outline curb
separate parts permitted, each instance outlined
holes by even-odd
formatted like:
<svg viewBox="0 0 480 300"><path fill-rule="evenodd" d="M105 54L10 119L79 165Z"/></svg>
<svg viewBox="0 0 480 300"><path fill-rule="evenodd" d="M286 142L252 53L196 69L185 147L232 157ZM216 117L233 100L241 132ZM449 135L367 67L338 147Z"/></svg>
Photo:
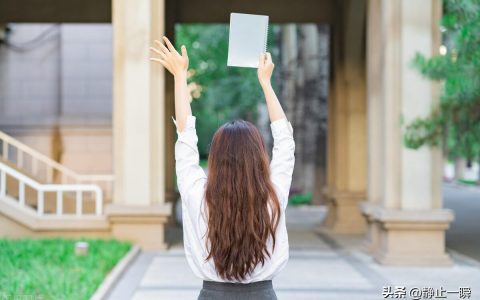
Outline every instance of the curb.
<svg viewBox="0 0 480 300"><path fill-rule="evenodd" d="M91 297L90 300L104 300L109 293L112 289L118 280L123 274L132 261L137 257L140 252L140 248L138 245L134 245L132 248L117 264L107 275L104 280Z"/></svg>
<svg viewBox="0 0 480 300"><path fill-rule="evenodd" d="M474 192L480 192L480 185L473 185L465 184L457 182L444 182L444 185L455 188L469 191Z"/></svg>
<svg viewBox="0 0 480 300"><path fill-rule="evenodd" d="M452 256L452 260L453 260L457 259L459 262L475 267L480 269L480 262L475 259L470 257L455 250L447 247L447 252Z"/></svg>

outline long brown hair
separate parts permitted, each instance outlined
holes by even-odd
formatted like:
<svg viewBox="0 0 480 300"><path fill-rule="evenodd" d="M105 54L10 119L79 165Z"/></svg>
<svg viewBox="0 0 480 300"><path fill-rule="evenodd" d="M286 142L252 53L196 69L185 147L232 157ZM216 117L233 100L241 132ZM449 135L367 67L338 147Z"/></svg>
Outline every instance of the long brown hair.
<svg viewBox="0 0 480 300"><path fill-rule="evenodd" d="M237 120L225 124L216 131L211 143L208 160L208 177L205 195L208 211L207 245L210 240L210 247L206 260L213 258L216 270L222 278L230 280L235 279L239 281L243 279L255 269L256 265L260 263L264 265L266 258L271 256L268 247L267 241L270 235L273 243L272 253L275 246L275 234L280 218L280 204L270 179L269 164L269 159L263 139L258 129L249 121Z"/></svg>

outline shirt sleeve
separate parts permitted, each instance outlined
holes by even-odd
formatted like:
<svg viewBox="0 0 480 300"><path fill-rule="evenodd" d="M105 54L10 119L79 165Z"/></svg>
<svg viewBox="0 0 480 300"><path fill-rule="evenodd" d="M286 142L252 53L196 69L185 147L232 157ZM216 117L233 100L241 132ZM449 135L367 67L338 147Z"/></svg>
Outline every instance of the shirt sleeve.
<svg viewBox="0 0 480 300"><path fill-rule="evenodd" d="M192 205L196 208L200 207L204 189L207 177L203 169L199 164L198 138L195 126L196 120L195 116L190 115L187 116L186 125L183 131L179 133L176 120L172 117L172 119L176 127L177 136L177 140L175 144L175 152L176 172L178 189L183 202L188 205ZM197 203L192 203L194 201Z"/></svg>
<svg viewBox="0 0 480 300"><path fill-rule="evenodd" d="M276 186L278 193L279 199L282 204L283 209L285 209L288 203L288 199L292 178L295 160L294 151L295 153L295 144L293 136L293 129L291 123L285 118L283 118L270 123L274 143L272 153L272 159L270 165L270 171L272 183Z"/></svg>

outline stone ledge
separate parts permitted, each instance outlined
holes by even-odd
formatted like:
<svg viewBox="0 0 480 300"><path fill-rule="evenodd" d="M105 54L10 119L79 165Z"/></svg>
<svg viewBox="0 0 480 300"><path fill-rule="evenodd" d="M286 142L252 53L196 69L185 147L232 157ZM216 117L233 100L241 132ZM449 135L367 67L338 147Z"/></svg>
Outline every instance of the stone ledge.
<svg viewBox="0 0 480 300"><path fill-rule="evenodd" d="M448 221L450 222L454 220L454 216L453 212L449 209L439 209L417 210L407 210L378 208L378 207L371 211L371 217L375 220L394 222L407 222L411 221L416 222L416 221L431 222L443 222Z"/></svg>
<svg viewBox="0 0 480 300"><path fill-rule="evenodd" d="M140 246L144 250L163 250L168 249L164 239L165 233L165 225L171 215L172 207L171 203L157 204L146 206L139 206L116 204L110 204L105 207L105 213L111 225L111 232L113 237L120 240L128 240Z"/></svg>
<svg viewBox="0 0 480 300"><path fill-rule="evenodd" d="M388 225L389 226L397 226L405 228L408 228L408 223L415 227L418 227L420 223L427 227L428 226L435 226L435 224L443 224L452 222L454 219L454 214L452 210L448 209L434 209L416 210L406 209L408 210L384 208L380 206L370 204L366 202L359 204L360 209L369 221L378 221Z"/></svg>
<svg viewBox="0 0 480 300"><path fill-rule="evenodd" d="M445 249L445 231L454 218L453 212L448 209L416 210L411 210L389 209L363 202L360 206L361 211L367 218L369 229L367 237L369 244L367 247L377 262L385 265L398 266L451 266L452 262Z"/></svg>
<svg viewBox="0 0 480 300"><path fill-rule="evenodd" d="M21 209L12 201L1 200L0 205L0 233L10 237L34 236L43 237L48 236L79 237L84 236L100 238L114 238L132 242L146 250L164 250L168 248L164 240L165 232L165 225L171 216L171 204L146 206L107 205L105 214L100 216L90 216L84 215L76 217L46 216L40 217L32 211Z"/></svg>
<svg viewBox="0 0 480 300"><path fill-rule="evenodd" d="M328 207L327 215L323 223L323 225L327 226L332 232L340 234L356 234L365 233L367 226L365 219L358 206L360 203L364 202L365 196L364 192L330 191L324 190L326 197L326 203Z"/></svg>
<svg viewBox="0 0 480 300"><path fill-rule="evenodd" d="M172 213L172 203L163 203L161 204L157 204L145 206L135 205L111 204L105 205L105 214L109 216L149 216L147 215L156 216L170 216Z"/></svg>
<svg viewBox="0 0 480 300"><path fill-rule="evenodd" d="M347 200L358 201L362 201L366 199L366 193L364 192L352 191L337 191L329 190L328 188L324 188L322 192L324 196L330 200L338 199Z"/></svg>
<svg viewBox="0 0 480 300"><path fill-rule="evenodd" d="M132 249L124 256L108 274L101 284L97 289L90 299L91 300L103 300L107 298L107 296L119 280L122 275L123 275L127 268L138 255L140 252L140 247L137 245L133 245Z"/></svg>

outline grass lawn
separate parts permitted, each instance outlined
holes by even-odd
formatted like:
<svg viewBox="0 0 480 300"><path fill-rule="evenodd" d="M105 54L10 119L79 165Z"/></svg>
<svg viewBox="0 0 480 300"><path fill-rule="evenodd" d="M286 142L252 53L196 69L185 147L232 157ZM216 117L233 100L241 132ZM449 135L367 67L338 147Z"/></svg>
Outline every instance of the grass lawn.
<svg viewBox="0 0 480 300"><path fill-rule="evenodd" d="M0 299L73 299L78 300L90 298L108 273L116 264L131 248L131 244L112 240L105 240L83 239L73 240L56 238L48 239L23 239L19 240L7 239L0 239ZM76 256L74 252L74 243L79 240L89 242L88 256Z"/></svg>

